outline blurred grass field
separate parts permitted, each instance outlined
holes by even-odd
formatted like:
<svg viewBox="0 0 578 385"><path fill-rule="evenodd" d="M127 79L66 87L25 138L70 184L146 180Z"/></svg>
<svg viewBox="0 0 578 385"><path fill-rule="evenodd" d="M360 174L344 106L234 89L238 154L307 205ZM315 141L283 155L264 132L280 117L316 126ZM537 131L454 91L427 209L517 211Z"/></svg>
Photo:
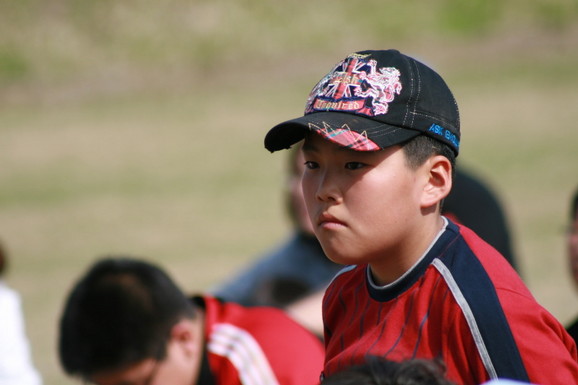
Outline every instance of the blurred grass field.
<svg viewBox="0 0 578 385"><path fill-rule="evenodd" d="M288 227L281 200L285 154L269 154L262 145L264 134L273 124L299 115L312 85L347 53L362 49L395 47L427 62L441 73L455 93L462 115L463 146L459 162L489 181L507 209L523 277L538 300L564 323L578 312L578 300L565 269L564 235L570 194L578 185L578 16L575 2L471 2L480 8L454 10L456 2L446 1L427 12L422 1L402 6L387 2L368 1L367 10L333 2L242 2L186 3L179 0L155 3L76 2L63 0L47 3L28 0L17 5L0 2L0 237L12 257L7 282L22 294L27 325L36 364L48 385L73 384L60 371L56 351L57 321L64 297L75 280L97 256L119 253L142 256L161 263L187 291L202 291L228 276L284 237Z"/></svg>

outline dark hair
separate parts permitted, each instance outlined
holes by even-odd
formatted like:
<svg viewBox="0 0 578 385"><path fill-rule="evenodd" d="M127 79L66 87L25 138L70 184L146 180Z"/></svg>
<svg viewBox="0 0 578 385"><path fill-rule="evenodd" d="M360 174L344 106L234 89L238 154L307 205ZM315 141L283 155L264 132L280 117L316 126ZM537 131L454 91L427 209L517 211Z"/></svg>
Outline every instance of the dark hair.
<svg viewBox="0 0 578 385"><path fill-rule="evenodd" d="M161 360L166 357L166 348L172 328L181 318L194 318L194 310L191 303L165 272L156 266L143 261L124 257L113 258L109 257L96 262L76 284L67 299L60 322L59 352L61 364L66 372L71 375L78 375L85 379L100 371L120 368L150 358Z"/></svg>
<svg viewBox="0 0 578 385"><path fill-rule="evenodd" d="M445 157L450 161L452 168L452 178L455 167L456 157L454 151L447 145L437 140L425 135L419 135L401 145L406 155L406 158L409 166L415 169L422 165L428 158L434 155L441 155Z"/></svg>
<svg viewBox="0 0 578 385"><path fill-rule="evenodd" d="M441 362L436 360L414 359L398 362L388 360L382 357L369 355L363 364L347 368L328 377L322 383L322 385L454 385L444 376L445 368Z"/></svg>

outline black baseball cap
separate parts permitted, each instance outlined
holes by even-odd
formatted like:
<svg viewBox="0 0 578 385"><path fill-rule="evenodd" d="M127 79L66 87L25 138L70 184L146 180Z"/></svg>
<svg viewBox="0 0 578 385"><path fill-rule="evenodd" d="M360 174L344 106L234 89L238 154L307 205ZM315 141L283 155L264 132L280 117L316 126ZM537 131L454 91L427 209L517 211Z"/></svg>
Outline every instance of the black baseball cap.
<svg viewBox="0 0 578 385"><path fill-rule="evenodd" d="M456 101L447 85L440 75L424 64L394 49L374 51L370 50L353 53L337 64L312 90L307 101L304 116L281 123L270 129L265 138L265 148L272 152L288 148L303 139L308 130L315 131L337 144L359 151L375 151L405 142L419 135L424 134L449 145L457 156L459 151L460 135L459 113Z"/></svg>

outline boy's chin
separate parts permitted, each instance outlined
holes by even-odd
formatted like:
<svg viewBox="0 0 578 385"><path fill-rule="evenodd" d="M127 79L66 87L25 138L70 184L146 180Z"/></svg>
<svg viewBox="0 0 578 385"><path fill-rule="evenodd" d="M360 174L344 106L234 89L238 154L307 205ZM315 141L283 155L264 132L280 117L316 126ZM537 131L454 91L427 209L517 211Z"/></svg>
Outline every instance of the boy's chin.
<svg viewBox="0 0 578 385"><path fill-rule="evenodd" d="M355 259L350 256L346 256L339 254L334 254L328 255L326 254L328 258L328 259L337 264L342 265L349 265L360 264L359 260Z"/></svg>
<svg viewBox="0 0 578 385"><path fill-rule="evenodd" d="M353 247L347 247L351 245L345 245L342 243L337 244L329 242L325 243L321 238L320 243L325 254L328 259L337 264L342 265L352 265L361 264L366 262L366 258L359 252L359 250Z"/></svg>

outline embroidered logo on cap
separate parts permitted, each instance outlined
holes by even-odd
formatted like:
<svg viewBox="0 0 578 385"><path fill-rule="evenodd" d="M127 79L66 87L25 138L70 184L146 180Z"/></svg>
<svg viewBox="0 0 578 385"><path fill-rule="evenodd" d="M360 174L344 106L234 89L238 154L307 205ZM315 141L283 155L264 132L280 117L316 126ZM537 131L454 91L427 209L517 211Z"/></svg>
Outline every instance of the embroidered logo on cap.
<svg viewBox="0 0 578 385"><path fill-rule="evenodd" d="M377 63L375 59L367 60L368 55L352 54L335 66L333 70L316 85L310 94L306 105L305 114L321 111L334 111L351 112L368 116L382 115L388 113L388 104L394 100L395 95L399 95L402 89L399 70L393 67L385 67L377 68Z"/></svg>

